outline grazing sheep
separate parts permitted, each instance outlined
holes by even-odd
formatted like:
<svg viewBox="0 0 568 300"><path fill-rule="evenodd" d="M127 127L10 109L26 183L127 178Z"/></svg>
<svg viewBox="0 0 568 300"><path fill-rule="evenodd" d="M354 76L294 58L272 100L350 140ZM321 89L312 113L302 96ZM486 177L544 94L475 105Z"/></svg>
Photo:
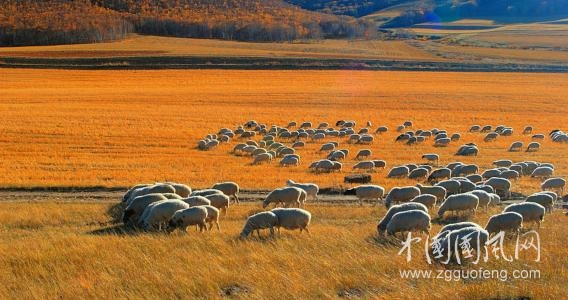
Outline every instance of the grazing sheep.
<svg viewBox="0 0 568 300"><path fill-rule="evenodd" d="M471 165L460 165L455 167L452 171L452 177L463 176L474 174L478 172L479 171L479 167L478 166L474 164L469 164Z"/></svg>
<svg viewBox="0 0 568 300"><path fill-rule="evenodd" d="M131 196L134 191L145 187L153 185L151 184L137 184L129 189L123 196L122 201L123 203L127 203L128 200L133 198Z"/></svg>
<svg viewBox="0 0 568 300"><path fill-rule="evenodd" d="M357 170L364 170L369 172L373 172L374 170L375 164L372 162L374 161L361 161L352 166L353 170L359 169Z"/></svg>
<svg viewBox="0 0 568 300"><path fill-rule="evenodd" d="M133 190L125 200L124 196L122 201L128 203L130 199L140 196L153 193L175 193L175 188L168 184L159 183L155 184L141 187Z"/></svg>
<svg viewBox="0 0 568 300"><path fill-rule="evenodd" d="M215 194L224 194L222 190L212 188L210 189L206 189L193 191L190 195L191 196L205 196Z"/></svg>
<svg viewBox="0 0 568 300"><path fill-rule="evenodd" d="M407 141L412 137L408 134L404 133L405 134L400 134L395 140L395 142L402 142Z"/></svg>
<svg viewBox="0 0 568 300"><path fill-rule="evenodd" d="M386 166L386 161L382 160L375 160L371 161L373 162L375 168L379 168L384 169Z"/></svg>
<svg viewBox="0 0 568 300"><path fill-rule="evenodd" d="M483 208L485 212L486 212L490 203L491 203L492 197L489 193L483 190L474 190L470 192L468 192L478 197L479 201L478 208Z"/></svg>
<svg viewBox="0 0 568 300"><path fill-rule="evenodd" d="M322 145L319 150L320 152L325 151L330 151L335 150L336 146L334 143L326 143Z"/></svg>
<svg viewBox="0 0 568 300"><path fill-rule="evenodd" d="M392 203L407 202L419 195L420 195L420 189L416 187L412 186L405 187L393 187L388 194L385 200L385 205L388 209Z"/></svg>
<svg viewBox="0 0 568 300"><path fill-rule="evenodd" d="M421 210L407 210L409 211L404 211L394 214L390 220L387 225L387 235L394 235L399 232L411 232L418 231L423 232L429 235L430 227L431 229L430 217L427 213Z"/></svg>
<svg viewBox="0 0 568 300"><path fill-rule="evenodd" d="M442 227L439 232L432 240L441 238L448 234L452 231L470 227L477 228L482 228L481 226L476 223L472 222L458 222L456 223L448 224Z"/></svg>
<svg viewBox="0 0 568 300"><path fill-rule="evenodd" d="M228 196L233 198L236 202L237 203L239 203L239 199L238 196L240 188L238 184L234 182L229 181L227 182L222 182L216 183L210 188L213 189L218 190L222 192L224 194Z"/></svg>
<svg viewBox="0 0 568 300"><path fill-rule="evenodd" d="M459 141L461 139L461 135L458 133L453 133L455 134L452 134L451 138L450 136L451 141Z"/></svg>
<svg viewBox="0 0 568 300"><path fill-rule="evenodd" d="M372 151L368 149L361 149L357 154L355 158L355 159L359 160L370 157L372 155Z"/></svg>
<svg viewBox="0 0 568 300"><path fill-rule="evenodd" d="M399 166L397 167L393 167L389 172L387 175L387 178L404 178L408 177L410 171L408 167L406 166Z"/></svg>
<svg viewBox="0 0 568 300"><path fill-rule="evenodd" d="M287 126L285 127L289 129L290 128L295 127L297 126L297 122L293 121L289 122Z"/></svg>
<svg viewBox="0 0 568 300"><path fill-rule="evenodd" d="M498 233L502 231L506 231L509 230L517 234L520 232L523 227L523 217L521 214L514 212L506 212L497 215L493 215L487 222L485 229L489 234L490 238L494 233Z"/></svg>
<svg viewBox="0 0 568 300"><path fill-rule="evenodd" d="M191 194L192 190L190 187L184 184L169 182L164 183L167 184L168 184L175 188L175 194L176 194L182 197L182 198L187 197Z"/></svg>
<svg viewBox="0 0 568 300"><path fill-rule="evenodd" d="M210 231L213 227L213 224L215 224L218 230L219 231L220 231L219 218L219 210L217 207L210 205L203 205L205 206L200 206L206 208L207 212L207 216L205 220L205 222L209 224L209 228L205 227Z"/></svg>
<svg viewBox="0 0 568 300"><path fill-rule="evenodd" d="M301 141L297 141L293 143L291 147L295 149L304 147L305 146L305 142Z"/></svg>
<svg viewBox="0 0 568 300"><path fill-rule="evenodd" d="M536 142L530 142L526 149L526 152L535 152L539 150L540 148L540 143Z"/></svg>
<svg viewBox="0 0 568 300"><path fill-rule="evenodd" d="M526 126L523 131L522 133L523 135L532 134L533 130L533 127L531 126Z"/></svg>
<svg viewBox="0 0 568 300"><path fill-rule="evenodd" d="M495 177L488 179L485 183L485 185L488 185L493 187L496 193L505 199L509 199L511 196L511 182L504 178Z"/></svg>
<svg viewBox="0 0 568 300"><path fill-rule="evenodd" d="M470 174L472 175L467 175L466 178L467 179L473 183L478 183L482 181L483 181L483 177L479 174Z"/></svg>
<svg viewBox="0 0 568 300"><path fill-rule="evenodd" d="M482 133L486 133L491 131L492 130L492 126L490 125L486 125L479 131Z"/></svg>
<svg viewBox="0 0 568 300"><path fill-rule="evenodd" d="M317 195L319 191L319 187L317 184L311 183L297 183L290 179L286 180L286 185L299 188L303 190L307 193L307 198L308 196L311 200L315 201L319 200Z"/></svg>
<svg viewBox="0 0 568 300"><path fill-rule="evenodd" d="M306 210L298 208L276 208L271 210L277 217L278 220L275 227L277 228L278 232L280 232L280 227L290 230L300 229L300 233L304 230L309 233L308 227L310 223L311 219L311 213Z"/></svg>
<svg viewBox="0 0 568 300"><path fill-rule="evenodd" d="M459 181L460 185L459 193L464 193L473 191L476 189L476 185L470 181L466 178L460 177L456 177L453 179Z"/></svg>
<svg viewBox="0 0 568 300"><path fill-rule="evenodd" d="M434 145L432 146L437 147L446 147L450 144L451 140L450 138L439 138L441 139L436 139Z"/></svg>
<svg viewBox="0 0 568 300"><path fill-rule="evenodd" d="M479 202L479 198L473 194L467 193L454 195L449 196L441 205L439 209L438 214L439 218L443 218L445 212L449 211L453 213L455 211L459 212L460 211L470 211L475 214Z"/></svg>
<svg viewBox="0 0 568 300"><path fill-rule="evenodd" d="M174 193L162 193L160 194L164 196L168 199L181 199L183 198L179 195Z"/></svg>
<svg viewBox="0 0 568 300"><path fill-rule="evenodd" d="M449 258L455 255L459 258L459 262L464 261L464 253L460 250L456 251L456 247L459 247L459 243L465 240L469 240L469 248L473 250L482 252L486 251L484 246L489 238L489 235L487 231L480 227L467 227L459 229L450 231L439 239L439 245L441 245L441 249L442 257L447 257ZM481 258L482 254L477 253Z"/></svg>
<svg viewBox="0 0 568 300"><path fill-rule="evenodd" d="M517 141L517 142L512 143L510 147L509 148L509 152L520 152L523 147L523 142L521 142Z"/></svg>
<svg viewBox="0 0 568 300"><path fill-rule="evenodd" d="M472 125L469 130L470 134L471 133L479 132L481 130L481 126L479 125Z"/></svg>
<svg viewBox="0 0 568 300"><path fill-rule="evenodd" d="M554 169L550 167L546 166L539 166L541 167L538 167L531 173L531 177L534 178L541 178L543 179L548 178L552 176L554 172Z"/></svg>
<svg viewBox="0 0 568 300"><path fill-rule="evenodd" d="M487 179L493 178L495 177L499 177L501 173L501 170L499 169L487 169L481 174L482 178Z"/></svg>
<svg viewBox="0 0 568 300"><path fill-rule="evenodd" d="M419 195L410 200L410 202L422 203L423 204L427 207L431 209L432 209L435 207L437 198L436 196L429 194L422 194L420 195Z"/></svg>
<svg viewBox="0 0 568 300"><path fill-rule="evenodd" d="M147 206L139 219L139 223L140 227L147 231L154 230L161 230L163 225L179 210L189 208L189 204L188 204L181 200L175 199L170 200L163 200L154 202Z"/></svg>
<svg viewBox="0 0 568 300"><path fill-rule="evenodd" d="M270 211L265 212L261 212L248 217L243 229L240 234L240 238L246 238L249 234L255 230L257 231L258 237L260 237L260 229L269 229L271 235L274 235L274 227L276 227L278 223L278 217L274 213Z"/></svg>
<svg viewBox="0 0 568 300"><path fill-rule="evenodd" d="M362 135L361 135L357 142L357 144L368 145L372 144L374 141L374 137L372 135L364 134Z"/></svg>
<svg viewBox="0 0 568 300"><path fill-rule="evenodd" d="M191 207L196 206L207 205L211 205L211 201L207 198L204 196L189 196L191 197L183 198L180 200L186 203ZM221 195L219 194L212 194L210 195L207 196L217 195Z"/></svg>
<svg viewBox="0 0 568 300"><path fill-rule="evenodd" d="M528 196L525 200L525 202L530 202L537 203L545 207L546 211L550 213L552 212L554 203L554 197L548 194L540 193L535 193L533 194Z"/></svg>
<svg viewBox="0 0 568 300"><path fill-rule="evenodd" d="M381 235L387 230L387 226L390 221L395 214L399 212L413 210L420 210L424 212L428 213L428 208L424 205L420 203L411 202L409 203L404 203L390 207L383 218L379 222L377 226L377 230L379 235Z"/></svg>
<svg viewBox="0 0 568 300"><path fill-rule="evenodd" d="M544 140L545 136L544 134L535 134L533 135L532 135L531 139L536 140Z"/></svg>
<svg viewBox="0 0 568 300"><path fill-rule="evenodd" d="M299 166L299 162L300 163L297 157L293 156L286 156L282 158L279 163L280 166Z"/></svg>
<svg viewBox="0 0 568 300"><path fill-rule="evenodd" d="M363 205L363 200L376 200L375 206L383 197L386 190L382 187L377 185L360 185L353 188L347 190L342 194L347 195L355 195L358 199L360 207Z"/></svg>
<svg viewBox="0 0 568 300"><path fill-rule="evenodd" d="M208 211L207 207L203 206L192 207L178 210L169 218L168 225L166 231L169 233L173 232L174 230L178 228L187 233L187 227L190 226L195 225L199 226L201 232L207 229L206 221L208 217Z"/></svg>
<svg viewBox="0 0 568 300"><path fill-rule="evenodd" d="M543 191L550 190L559 192L559 196L564 194L564 189L566 184L566 180L563 180L565 179L558 177L554 177L556 178L550 178L544 181L541 185L542 192Z"/></svg>
<svg viewBox="0 0 568 300"><path fill-rule="evenodd" d="M255 165L261 164L265 162L269 162L272 161L273 157L270 153L262 153L255 156L253 161L252 164Z"/></svg>
<svg viewBox="0 0 568 300"><path fill-rule="evenodd" d="M451 178L451 169L447 168L441 168L432 171L427 179L427 181L431 182L435 182L439 181L443 179L447 179Z"/></svg>
<svg viewBox="0 0 568 300"><path fill-rule="evenodd" d="M429 173L429 171L428 169L419 167L411 171L408 177L409 179L413 179L420 180L420 179L424 180L428 177Z"/></svg>
<svg viewBox="0 0 568 300"><path fill-rule="evenodd" d="M345 152L337 150L330 152L328 156L327 157L328 160L335 161L342 160L346 158L346 156Z"/></svg>
<svg viewBox="0 0 568 300"><path fill-rule="evenodd" d="M509 167L514 163L510 160L496 160L495 162L494 160L492 164L497 167Z"/></svg>
<svg viewBox="0 0 568 300"><path fill-rule="evenodd" d="M154 194L149 194L136 197L130 201L124 210L122 220L125 225L133 225L138 224L139 218L146 207L150 204L159 201L168 200L163 194L156 193L152 193Z"/></svg>
<svg viewBox="0 0 568 300"><path fill-rule="evenodd" d="M384 133L388 131L388 127L384 126L380 126L380 128L379 126L375 132L376 133L380 134Z"/></svg>
<svg viewBox="0 0 568 300"><path fill-rule="evenodd" d="M315 173L324 172L331 172L331 170L333 167L333 161L327 160L320 160L312 163L309 167L309 169L313 169Z"/></svg>
<svg viewBox="0 0 568 300"><path fill-rule="evenodd" d="M285 187L283 188L278 188L271 191L263 201L263 208L265 208L272 203L276 203L274 205L283 204L287 207L291 205L298 207L300 207L300 200L299 200L303 190L299 188L295 187Z"/></svg>
<svg viewBox="0 0 568 300"><path fill-rule="evenodd" d="M428 194L436 196L436 202L440 202L444 200L446 198L446 194L447 192L445 188L441 186L426 186L419 184L415 185L420 189L421 194Z"/></svg>
<svg viewBox="0 0 568 300"><path fill-rule="evenodd" d="M422 154L422 159L424 159L428 161L429 162L435 162L437 165L439 162L439 155L437 154L432 153Z"/></svg>
<svg viewBox="0 0 568 300"><path fill-rule="evenodd" d="M460 193L461 187L461 183L459 180L449 179L451 180L447 180L441 181L435 184L435 186L440 186L444 188L445 188L447 196Z"/></svg>
<svg viewBox="0 0 568 300"><path fill-rule="evenodd" d="M226 215L230 204L230 197L226 195L222 194L211 194L213 195L209 195L205 196L206 199L210 201L210 205L215 207L220 210L222 210L224 215Z"/></svg>
<svg viewBox="0 0 568 300"><path fill-rule="evenodd" d="M476 186L476 190L482 190L487 192L488 193L495 193L495 189L491 186L483 184L480 184Z"/></svg>
<svg viewBox="0 0 568 300"><path fill-rule="evenodd" d="M484 142L492 142L496 140L499 135L499 134L495 132L491 132L487 134L484 138Z"/></svg>
<svg viewBox="0 0 568 300"><path fill-rule="evenodd" d="M468 144L461 146L455 154L455 155L460 156L477 156L479 152L479 150L476 146L472 145L466 145Z"/></svg>
<svg viewBox="0 0 568 300"><path fill-rule="evenodd" d="M527 202L512 204L506 207L503 212L515 212L521 214L523 218L524 223L532 222L537 223L537 227L539 230L541 222L544 220L545 211L545 207L537 203Z"/></svg>

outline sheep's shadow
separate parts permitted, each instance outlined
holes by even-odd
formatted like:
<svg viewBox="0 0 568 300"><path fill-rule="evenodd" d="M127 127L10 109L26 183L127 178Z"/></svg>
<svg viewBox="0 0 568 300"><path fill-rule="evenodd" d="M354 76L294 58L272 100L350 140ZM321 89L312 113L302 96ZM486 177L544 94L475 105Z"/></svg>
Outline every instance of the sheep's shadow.
<svg viewBox="0 0 568 300"><path fill-rule="evenodd" d="M385 248L386 247L400 247L402 242L399 238L392 236L375 234L368 236L368 237L364 239L369 243L373 245Z"/></svg>
<svg viewBox="0 0 568 300"><path fill-rule="evenodd" d="M122 216L124 208L124 205L121 201L110 206L107 210L106 214L110 217L111 221L108 222L111 224L118 224L122 223Z"/></svg>
<svg viewBox="0 0 568 300"><path fill-rule="evenodd" d="M461 222L471 221L472 217L472 215L461 215L457 216L450 216L443 218L438 217L433 219L432 218L432 223L438 224L441 225L446 225Z"/></svg>
<svg viewBox="0 0 568 300"><path fill-rule="evenodd" d="M135 235L141 232L141 231L134 228L133 228L125 226L122 224L119 225L111 226L98 229L87 232L87 234L96 235L113 235L118 236Z"/></svg>

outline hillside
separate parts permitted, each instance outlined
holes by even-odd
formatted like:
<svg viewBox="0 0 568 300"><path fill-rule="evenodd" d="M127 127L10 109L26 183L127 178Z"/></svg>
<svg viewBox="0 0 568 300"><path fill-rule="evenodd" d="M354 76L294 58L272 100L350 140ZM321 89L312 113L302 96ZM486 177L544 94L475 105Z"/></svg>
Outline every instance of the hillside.
<svg viewBox="0 0 568 300"><path fill-rule="evenodd" d="M249 41L290 41L300 39L316 39L334 37L338 38L369 35L372 27L351 17L328 15L301 9L278 0L144 0L140 1L128 0L45 0L41 1L21 0L0 0L0 45L9 46L62 44L73 43L89 43L120 39L132 32L157 35Z"/></svg>

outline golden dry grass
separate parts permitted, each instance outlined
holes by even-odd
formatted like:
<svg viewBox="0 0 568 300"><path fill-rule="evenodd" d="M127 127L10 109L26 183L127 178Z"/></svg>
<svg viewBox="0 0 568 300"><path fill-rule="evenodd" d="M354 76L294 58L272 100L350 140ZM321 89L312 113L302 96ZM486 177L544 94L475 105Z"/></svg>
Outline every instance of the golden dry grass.
<svg viewBox="0 0 568 300"><path fill-rule="evenodd" d="M520 134L525 125L533 125L536 133L546 133L555 128L565 129L568 119L565 92L568 87L568 76L563 74L449 73L405 72L315 71L79 71L2 69L0 113L3 117L0 145L0 186L129 186L135 183L171 180L186 183L194 187L205 187L222 180L234 180L247 189L271 189L282 185L289 178L299 181L313 181L324 187L341 186L344 175L351 173L355 150L368 147L374 152L373 159L385 159L390 167L411 162L421 162L422 153L440 153L442 165L456 160L479 164L482 169L490 168L493 160L507 158L517 161L532 160L555 163L557 174L565 176L568 172L568 146L544 140L540 153L510 153L505 150L513 141L521 140L527 144L531 138ZM344 139L327 138L326 141L337 140L352 152L342 173L316 175L306 170L310 162L324 157L326 153L318 153L320 143L308 142L306 148L298 151L303 161L300 167L282 168L275 163L259 166L250 166L251 158L234 156L229 153L236 141L210 151L197 151L196 144L199 139L224 127L233 128L251 118L267 124L286 125L290 120L334 123L339 119L353 119L362 124L370 119L375 126L388 125L392 131L378 138L372 146L347 145ZM392 129L407 119L415 121L415 129L439 128L462 133L462 140L446 148L433 148L432 141L413 147L393 143L397 134ZM495 143L482 143L483 135L465 133L471 124L504 124L515 128L514 136L501 138ZM480 156L462 158L453 156L458 146L467 142L478 142L481 148ZM385 178L384 172L375 174L373 182L388 188L413 182ZM538 181L523 178L514 190L526 193L538 189Z"/></svg>
<svg viewBox="0 0 568 300"><path fill-rule="evenodd" d="M541 262L535 263L531 254L511 263L491 258L478 266L470 264L465 268L493 270L537 269L541 272L540 279L512 279L502 282L497 279L448 281L441 279L400 279L399 270L411 269L444 270L444 265L427 265L421 244L413 245L411 262L407 263L404 256L396 256L400 248L396 240L374 239L376 222L385 212L385 208L355 207L307 206L313 215L310 235L284 230L280 238L251 238L243 242L236 239L248 214L259 209L259 204L244 204L231 208L230 214L221 220L222 231L200 234L192 230L187 234L122 234L111 226L100 225L113 220L106 212L114 206L114 202L91 201L86 198L84 202L62 203L51 200L36 202L0 202L0 238L4 241L0 245L0 297L4 299L15 298L73 298L218 298L227 287L238 286L246 290L236 296L257 299L307 298L335 298L346 289L365 298L398 299L415 299L419 295L427 295L432 298L448 298L452 299L502 297L563 298L568 291L565 284L568 251L565 246L568 241L565 231L568 218L557 212L547 216L541 229L542 253ZM481 212L475 216L475 221L484 224L490 214ZM508 240L506 244L506 255L513 255L514 241ZM441 225L434 224L432 232L437 232ZM497 212L499 208L493 208L490 213Z"/></svg>
<svg viewBox="0 0 568 300"><path fill-rule="evenodd" d="M410 45L404 41L354 40L332 40L312 41L293 43L253 43L204 39L174 38L168 37L133 35L129 38L115 42L92 44L83 44L52 46L7 47L0 48L0 57L78 57L139 56L203 56L242 57L298 57L321 58L385 59L420 60L441 60L433 55Z"/></svg>

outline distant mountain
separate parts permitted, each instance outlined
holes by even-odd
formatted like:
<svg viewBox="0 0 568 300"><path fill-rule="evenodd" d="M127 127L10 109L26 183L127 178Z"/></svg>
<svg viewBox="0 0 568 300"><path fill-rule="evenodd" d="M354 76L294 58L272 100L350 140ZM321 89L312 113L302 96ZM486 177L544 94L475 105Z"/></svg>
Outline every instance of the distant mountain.
<svg viewBox="0 0 568 300"><path fill-rule="evenodd" d="M410 14L416 18L415 22L427 19L421 19L416 16L420 11L424 15L431 13L442 19L451 19L463 17L503 17L510 18L533 17L542 17L562 15L568 15L568 0L423 0L419 1L415 0L285 0L288 2L306 9L322 12L359 17L373 13L379 10L402 4L415 4L406 13ZM407 19L411 19L411 16L407 16Z"/></svg>
<svg viewBox="0 0 568 300"><path fill-rule="evenodd" d="M300 39L339 38L368 35L375 30L374 25L346 16L331 15L305 10L279 0L44 0L0 0L0 45L35 45L97 42L120 39L133 32L139 33L182 37L209 38L249 41L290 41Z"/></svg>

